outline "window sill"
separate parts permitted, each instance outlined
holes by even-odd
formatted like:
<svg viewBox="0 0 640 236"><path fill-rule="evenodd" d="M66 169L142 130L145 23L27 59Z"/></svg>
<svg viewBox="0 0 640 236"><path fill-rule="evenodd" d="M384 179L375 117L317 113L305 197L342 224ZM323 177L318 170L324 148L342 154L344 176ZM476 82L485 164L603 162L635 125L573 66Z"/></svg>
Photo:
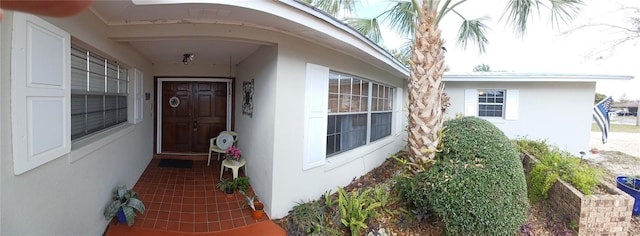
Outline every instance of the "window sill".
<svg viewBox="0 0 640 236"><path fill-rule="evenodd" d="M110 143L126 135L134 130L135 126L128 123L126 123L121 125L90 136L81 139L73 143L72 144L71 152L69 156L69 162L73 163L83 158L105 146Z"/></svg>
<svg viewBox="0 0 640 236"><path fill-rule="evenodd" d="M502 124L506 122L507 121L503 118L489 117L478 117L480 118L488 121L494 124Z"/></svg>
<svg viewBox="0 0 640 236"><path fill-rule="evenodd" d="M328 158L324 167L324 171L327 172L342 166L346 164L369 154L375 152L379 149L384 147L394 142L396 137L393 135L389 135L389 136L373 142L368 145L362 146Z"/></svg>

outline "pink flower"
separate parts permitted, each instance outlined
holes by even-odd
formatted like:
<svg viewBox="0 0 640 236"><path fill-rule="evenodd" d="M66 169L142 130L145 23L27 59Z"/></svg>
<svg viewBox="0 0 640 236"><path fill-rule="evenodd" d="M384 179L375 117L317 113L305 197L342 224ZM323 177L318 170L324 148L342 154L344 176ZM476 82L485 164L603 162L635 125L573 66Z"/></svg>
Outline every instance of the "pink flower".
<svg viewBox="0 0 640 236"><path fill-rule="evenodd" d="M236 160L239 160L241 156L241 150L235 146L233 146L226 150L226 158L232 158Z"/></svg>

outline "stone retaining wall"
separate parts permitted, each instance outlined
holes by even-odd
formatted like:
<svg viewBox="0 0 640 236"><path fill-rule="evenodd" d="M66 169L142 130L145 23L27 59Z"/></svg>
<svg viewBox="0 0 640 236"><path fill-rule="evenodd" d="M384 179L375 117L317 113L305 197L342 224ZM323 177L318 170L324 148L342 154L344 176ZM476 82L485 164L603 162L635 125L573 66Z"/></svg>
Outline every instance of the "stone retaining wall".
<svg viewBox="0 0 640 236"><path fill-rule="evenodd" d="M556 209L560 216L568 218L570 222L574 222L578 224L578 235L628 235L628 231L631 226L630 222L634 200L632 197L620 190L605 181L601 181L601 187L610 194L603 194L585 195L569 184L559 178L558 181L553 185L549 191L547 201L551 209ZM530 172L533 163L537 162L536 159L527 155L523 155L523 164L526 174Z"/></svg>

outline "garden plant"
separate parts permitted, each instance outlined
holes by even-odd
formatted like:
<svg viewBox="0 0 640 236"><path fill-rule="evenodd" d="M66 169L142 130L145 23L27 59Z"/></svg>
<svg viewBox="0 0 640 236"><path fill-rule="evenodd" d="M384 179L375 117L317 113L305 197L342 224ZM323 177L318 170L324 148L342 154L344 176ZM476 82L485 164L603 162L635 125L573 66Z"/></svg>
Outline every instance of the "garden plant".
<svg viewBox="0 0 640 236"><path fill-rule="evenodd" d="M436 157L435 163L429 170L399 181L397 188L404 201L417 212L424 214L432 213L441 218L445 225L444 234L449 235L514 235L525 222L528 207L526 183L523 169L515 147L507 137L497 127L485 120L474 117L463 117L446 121L442 139L442 148Z"/></svg>

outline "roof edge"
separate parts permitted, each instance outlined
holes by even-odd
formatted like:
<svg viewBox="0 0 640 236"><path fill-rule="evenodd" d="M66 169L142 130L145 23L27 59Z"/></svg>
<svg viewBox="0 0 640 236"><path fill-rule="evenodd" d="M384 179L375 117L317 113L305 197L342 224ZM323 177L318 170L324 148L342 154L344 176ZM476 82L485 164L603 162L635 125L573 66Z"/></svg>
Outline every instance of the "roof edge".
<svg viewBox="0 0 640 236"><path fill-rule="evenodd" d="M388 60L385 62L395 69L404 74L408 77L410 70L401 62L386 50L379 45L345 23L334 17L317 8L299 0L279 0L278 2L285 4L289 6L297 9L324 21L343 31L348 33L359 39L362 42L369 46L382 56Z"/></svg>
<svg viewBox="0 0 640 236"><path fill-rule="evenodd" d="M473 81L496 82L594 82L604 80L631 80L635 78L631 75L619 75L597 74L548 73L522 73L500 72L481 72L479 73L463 73L449 74L445 73L443 76L443 81Z"/></svg>

